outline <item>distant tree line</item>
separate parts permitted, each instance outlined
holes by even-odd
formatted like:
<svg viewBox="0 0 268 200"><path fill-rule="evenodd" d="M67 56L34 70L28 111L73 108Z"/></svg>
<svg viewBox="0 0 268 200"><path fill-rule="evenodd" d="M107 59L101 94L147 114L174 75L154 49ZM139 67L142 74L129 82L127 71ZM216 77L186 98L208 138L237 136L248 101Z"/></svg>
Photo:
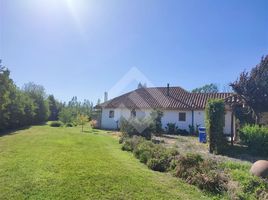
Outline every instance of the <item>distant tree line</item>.
<svg viewBox="0 0 268 200"><path fill-rule="evenodd" d="M13 129L30 125L39 124L43 123L49 120L51 121L55 121L60 119L64 122L68 122L73 120L82 114L86 116L90 119L92 117L93 105L89 100L84 100L84 102L78 102L77 97L73 97L71 101L67 103L63 103L56 100L53 95L47 95L43 86L36 84L32 82L26 84L21 88L17 87L13 81L10 77L10 71L2 65L0 59L0 131L8 129Z"/></svg>

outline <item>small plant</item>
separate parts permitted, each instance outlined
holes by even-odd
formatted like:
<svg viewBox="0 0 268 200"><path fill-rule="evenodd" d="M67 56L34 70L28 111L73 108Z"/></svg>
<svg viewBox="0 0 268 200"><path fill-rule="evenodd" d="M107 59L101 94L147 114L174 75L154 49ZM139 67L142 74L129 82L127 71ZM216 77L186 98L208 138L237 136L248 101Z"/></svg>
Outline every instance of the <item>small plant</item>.
<svg viewBox="0 0 268 200"><path fill-rule="evenodd" d="M168 134L173 135L177 133L178 128L175 123L167 123L166 127L165 127L167 135Z"/></svg>
<svg viewBox="0 0 268 200"><path fill-rule="evenodd" d="M78 115L77 120L78 124L81 125L82 129L82 133L83 131L84 126L88 121L88 116L84 115Z"/></svg>
<svg viewBox="0 0 268 200"><path fill-rule="evenodd" d="M50 126L53 127L59 127L63 126L63 123L59 121L54 121L50 123Z"/></svg>

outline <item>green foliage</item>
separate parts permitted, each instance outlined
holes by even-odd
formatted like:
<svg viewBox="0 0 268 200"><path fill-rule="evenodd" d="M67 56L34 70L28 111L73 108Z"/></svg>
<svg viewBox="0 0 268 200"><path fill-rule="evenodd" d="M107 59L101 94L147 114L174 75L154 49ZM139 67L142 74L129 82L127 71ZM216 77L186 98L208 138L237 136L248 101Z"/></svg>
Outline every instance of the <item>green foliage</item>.
<svg viewBox="0 0 268 200"><path fill-rule="evenodd" d="M217 168L217 163L211 160L204 160L200 155L196 154L188 154L185 156L180 156L177 160L177 165L175 171L175 176L179 177L185 180L190 184L197 185L200 189L208 191L214 193L222 193L226 191L227 190L226 185L228 181L227 177L222 173L221 172L216 170Z"/></svg>
<svg viewBox="0 0 268 200"><path fill-rule="evenodd" d="M35 112L36 114L33 122L36 124L45 122L48 118L50 113L49 112L49 106L47 98L46 100L46 95L44 87L40 85L35 84L31 82L24 85L23 91L33 99L34 103L36 106Z"/></svg>
<svg viewBox="0 0 268 200"><path fill-rule="evenodd" d="M175 123L167 123L165 129L165 133L171 135L189 135L189 132L187 130L183 129L179 129L178 126L177 127Z"/></svg>
<svg viewBox="0 0 268 200"><path fill-rule="evenodd" d="M53 127L59 127L63 126L63 123L59 121L54 121L50 123L50 126Z"/></svg>
<svg viewBox="0 0 268 200"><path fill-rule="evenodd" d="M12 79L9 78L10 74L9 70L5 68L0 65L0 122L0 131L2 130L21 127L23 126L30 125L37 119L37 109L39 108L32 97L27 93L17 88Z"/></svg>
<svg viewBox="0 0 268 200"><path fill-rule="evenodd" d="M218 154L223 153L224 149L226 145L226 140L224 136L223 130L225 121L225 110L224 101L219 99L212 99L210 100L209 100L206 106L206 128L209 140L209 149L210 153L214 153Z"/></svg>
<svg viewBox="0 0 268 200"><path fill-rule="evenodd" d="M207 84L199 88L193 89L192 92L195 93L215 93L219 92L219 90L216 84L210 83L212 84Z"/></svg>
<svg viewBox="0 0 268 200"><path fill-rule="evenodd" d="M48 118L48 120L53 121L58 120L60 108L61 108L61 104L55 99L53 95L49 95L48 98L48 102L49 106L50 114Z"/></svg>
<svg viewBox="0 0 268 200"><path fill-rule="evenodd" d="M161 134L163 131L162 126L162 122L161 120L163 116L163 112L160 110L154 110L150 113L150 117L152 121L151 125L151 129L154 134L157 135L161 135Z"/></svg>
<svg viewBox="0 0 268 200"><path fill-rule="evenodd" d="M78 125L81 125L82 129L82 133L83 131L84 126L88 121L88 116L84 115L81 115L81 114L77 116L77 121Z"/></svg>
<svg viewBox="0 0 268 200"><path fill-rule="evenodd" d="M263 179L260 178L252 175L249 171L251 166L249 164L245 164L230 162L224 162L226 163L221 163L221 167L224 168L225 172L230 174L232 180L238 182L240 187L236 189L237 191L241 190L242 191L234 195L238 196L241 199L249 199L247 200L256 199L266 199L262 196L264 195L268 196L268 182Z"/></svg>
<svg viewBox="0 0 268 200"><path fill-rule="evenodd" d="M240 129L239 134L241 140L244 144L248 145L249 150L253 153L256 154L268 155L268 127L261 126L255 125L245 125Z"/></svg>
<svg viewBox="0 0 268 200"><path fill-rule="evenodd" d="M122 146L122 150L131 151L132 151L136 158L138 158L141 162L145 164L151 169L155 171L159 171L163 172L168 170L170 168L173 158L178 155L177 151L173 149L167 149L160 144L155 144L151 141L146 140L142 137L134 136L135 137L125 139L123 142Z"/></svg>
<svg viewBox="0 0 268 200"><path fill-rule="evenodd" d="M87 119L86 121L90 121L93 115L93 104L88 100L84 100L84 102L79 102L77 99L77 97L73 97L71 101L70 101L66 104L61 105L59 111L60 109L58 116L59 120L63 122L64 124L71 123L74 125L82 125L82 128L85 124L85 122L81 122L81 117L82 115L84 119L88 118Z"/></svg>
<svg viewBox="0 0 268 200"><path fill-rule="evenodd" d="M151 139L152 133L150 126L151 126L151 123L150 119L131 119L127 120L123 118L120 121L120 130L122 133L124 138L125 137L131 137L135 135L140 136L141 136L147 139Z"/></svg>
<svg viewBox="0 0 268 200"><path fill-rule="evenodd" d="M166 133L171 135L175 135L177 133L178 129L178 128L175 123L167 123L165 129L166 129Z"/></svg>
<svg viewBox="0 0 268 200"><path fill-rule="evenodd" d="M268 111L268 59L268 55L261 59L261 62L249 72L243 71L245 72L241 73L239 78L233 83L231 85L234 91L242 98L246 105L246 106L252 110L252 113L255 117L256 123L259 123L260 115L261 112Z"/></svg>

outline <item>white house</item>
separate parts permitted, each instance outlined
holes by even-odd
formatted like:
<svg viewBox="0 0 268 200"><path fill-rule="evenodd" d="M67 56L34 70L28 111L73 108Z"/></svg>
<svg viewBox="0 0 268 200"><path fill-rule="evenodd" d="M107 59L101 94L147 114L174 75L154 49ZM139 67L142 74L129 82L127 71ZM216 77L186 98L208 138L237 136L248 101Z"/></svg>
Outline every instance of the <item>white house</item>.
<svg viewBox="0 0 268 200"><path fill-rule="evenodd" d="M141 118L149 116L153 109L159 109L163 111L162 124L164 129L168 123L175 123L179 129L184 129L189 130L189 125L197 126L195 125L205 126L205 106L209 99L226 99L232 95L232 93L191 93L179 87L168 87L140 88L117 97L101 104L95 107L101 109L101 114L100 127L103 129L118 129L120 126L120 120L123 116L126 120L132 117ZM234 117L231 110L226 106L224 134L233 134L235 129Z"/></svg>

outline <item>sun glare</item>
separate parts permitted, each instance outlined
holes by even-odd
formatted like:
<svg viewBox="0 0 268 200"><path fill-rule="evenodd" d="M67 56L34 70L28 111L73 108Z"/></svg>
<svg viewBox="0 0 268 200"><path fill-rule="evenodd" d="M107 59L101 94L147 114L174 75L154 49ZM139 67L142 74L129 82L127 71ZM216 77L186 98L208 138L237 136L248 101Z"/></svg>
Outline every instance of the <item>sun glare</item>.
<svg viewBox="0 0 268 200"><path fill-rule="evenodd" d="M27 3L28 1L28 6L35 11L37 15L42 18L43 21L52 24L59 18L66 18L65 15L68 17L68 15L72 18L74 26L79 32L82 36L85 36L85 30L83 22L87 20L88 13L90 1L82 0L26 0Z"/></svg>

